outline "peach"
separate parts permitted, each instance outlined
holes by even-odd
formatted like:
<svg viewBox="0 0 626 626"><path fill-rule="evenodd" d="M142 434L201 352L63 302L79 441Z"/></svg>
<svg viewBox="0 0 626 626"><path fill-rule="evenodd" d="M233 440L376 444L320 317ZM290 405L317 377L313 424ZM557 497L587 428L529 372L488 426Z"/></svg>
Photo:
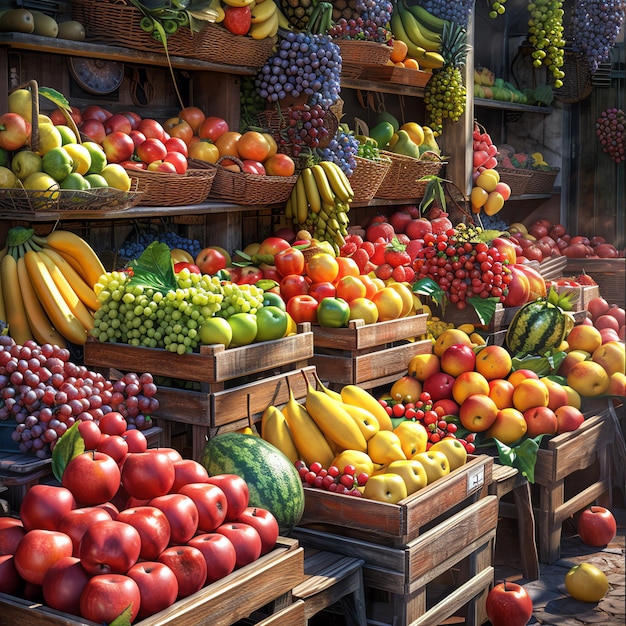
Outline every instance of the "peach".
<svg viewBox="0 0 626 626"><path fill-rule="evenodd" d="M610 304L603 297L597 296L599 297L592 298L587 304L587 309L591 316L592 320L594 320L608 312L610 308Z"/></svg>
<svg viewBox="0 0 626 626"><path fill-rule="evenodd" d="M539 378L538 374L532 370L526 369L520 369L513 372L508 376L507 380L512 383L514 387L516 386L521 382L527 379L533 379L538 380Z"/></svg>
<svg viewBox="0 0 626 626"><path fill-rule="evenodd" d="M605 370L599 363L590 360L578 363L574 365L567 375L567 384L578 392L582 396L592 397L606 393L610 384L609 376Z"/></svg>
<svg viewBox="0 0 626 626"><path fill-rule="evenodd" d="M590 353L580 350L573 350L568 352L563 360L560 365L557 373L561 376L566 377L573 366L577 363L590 359L591 355Z"/></svg>
<svg viewBox="0 0 626 626"><path fill-rule="evenodd" d="M489 381L489 385L490 389L488 394L496 404L499 410L500 409L508 408L513 406L513 394L515 387L511 382L505 379L494 379Z"/></svg>
<svg viewBox="0 0 626 626"><path fill-rule="evenodd" d="M484 376L487 380L500 379L504 379L509 375L512 364L512 360L508 351L501 346L495 345L487 345L479 351L476 357L476 362L475 369Z"/></svg>
<svg viewBox="0 0 626 626"><path fill-rule="evenodd" d="M493 400L486 394L477 393L470 396L460 405L459 416L462 425L468 430L475 432L482 432L487 430L494 422L498 413L498 409Z"/></svg>
<svg viewBox="0 0 626 626"><path fill-rule="evenodd" d="M596 319L594 325L598 330L602 330L604 328L608 328L612 329L618 333L620 325L616 317L610 314L606 314L602 315Z"/></svg>
<svg viewBox="0 0 626 626"><path fill-rule="evenodd" d="M540 406L547 407L549 400L549 392L547 386L539 380L532 379L528 379L519 383L515 388L513 395L513 407L523 412L531 408Z"/></svg>
<svg viewBox="0 0 626 626"><path fill-rule="evenodd" d="M440 358L447 348L455 344L463 344L471 347L472 343L468 335L464 331L454 328L449 328L442 332L435 342L433 348L433 352Z"/></svg>
<svg viewBox="0 0 626 626"><path fill-rule="evenodd" d="M487 431L485 436L497 439L507 445L511 445L523 437L527 430L527 424L523 414L515 408L509 407L498 411L495 421Z"/></svg>
<svg viewBox="0 0 626 626"><path fill-rule="evenodd" d="M442 371L456 377L465 372L475 371L476 357L471 347L464 344L453 344L444 351L440 358L440 364Z"/></svg>
<svg viewBox="0 0 626 626"><path fill-rule="evenodd" d="M592 355L592 360L603 367L609 376L616 372L620 372L624 373L626 370L626 350L624 344L618 341L610 341L605 343L594 351Z"/></svg>
<svg viewBox="0 0 626 626"><path fill-rule="evenodd" d="M602 345L602 337L599 330L593 326L583 325L580 324L573 327L566 338L570 350L581 350L589 353L589 354L593 353L595 349Z"/></svg>
<svg viewBox="0 0 626 626"><path fill-rule="evenodd" d="M612 341L620 341L619 334L612 328L603 328L599 330L602 340L602 344Z"/></svg>
<svg viewBox="0 0 626 626"><path fill-rule="evenodd" d="M448 398L444 398L436 401L433 404L433 410L435 410L440 417L447 415L458 415L459 409L460 407L453 400Z"/></svg>
<svg viewBox="0 0 626 626"><path fill-rule="evenodd" d="M608 394L615 395L626 396L626 375L622 372L616 372L611 374L609 378L609 387L607 391Z"/></svg>
<svg viewBox="0 0 626 626"><path fill-rule="evenodd" d="M465 372L458 376L454 382L452 389L452 396L455 402L461 407L466 399L475 394L489 395L489 384L482 374L473 371L471 372Z"/></svg>
<svg viewBox="0 0 626 626"><path fill-rule="evenodd" d="M423 382L433 374L440 372L440 358L435 354L430 353L428 354L420 354L416 355L409 360L408 370L408 374Z"/></svg>
<svg viewBox="0 0 626 626"><path fill-rule="evenodd" d="M607 314L612 316L616 318L620 327L626 325L626 310L623 308L616 305L611 305L608 310Z"/></svg>
<svg viewBox="0 0 626 626"><path fill-rule="evenodd" d="M539 435L544 434L553 435L557 433L558 424L556 416L554 412L546 406L538 406L528 409L523 413L527 426L526 434L529 438L533 438Z"/></svg>
<svg viewBox="0 0 626 626"><path fill-rule="evenodd" d="M574 431L584 422L584 415L578 408L566 405L560 407L555 410L555 414L557 419L557 434Z"/></svg>
<svg viewBox="0 0 626 626"><path fill-rule="evenodd" d="M552 379L547 377L544 377L539 380L544 383L548 389L549 394L548 407L554 411L559 407L566 405L568 399L567 392L561 384Z"/></svg>
<svg viewBox="0 0 626 626"><path fill-rule="evenodd" d="M567 397L567 404L576 408L581 409L582 403L582 399L579 393L571 387L567 385L563 385L564 390L566 391Z"/></svg>

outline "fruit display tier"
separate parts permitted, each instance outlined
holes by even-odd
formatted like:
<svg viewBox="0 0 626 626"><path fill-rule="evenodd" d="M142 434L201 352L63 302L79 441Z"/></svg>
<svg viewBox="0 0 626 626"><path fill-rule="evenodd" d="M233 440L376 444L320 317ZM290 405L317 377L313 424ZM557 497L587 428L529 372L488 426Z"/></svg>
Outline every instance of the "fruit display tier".
<svg viewBox="0 0 626 626"><path fill-rule="evenodd" d="M155 626L159 624L176 624L180 626L193 626L203 623L210 623L214 626L229 626L270 604L283 609L291 596L291 590L304 580L304 551L293 538L280 537L274 550L192 595L177 602L168 608L136 623L136 626ZM52 626L86 626L87 622L75 616L50 609L41 604L4 594L0 594L0 610L6 623L19 624L46 624Z"/></svg>
<svg viewBox="0 0 626 626"><path fill-rule="evenodd" d="M488 495L467 504L459 504L453 497L448 500L447 483L455 479L456 471L432 484L434 488L439 481L443 484L439 500L430 496L424 498L416 493L405 501L427 511L432 507L449 506L445 514L419 529L420 533L408 543L394 547L385 544L370 534L356 537L332 534L323 530L297 526L291 534L306 548L320 549L331 544L335 552L364 559L363 582L367 598L366 607L368 622L401 626L439 624L461 611L467 614L468 623L479 624L485 622L485 602L487 593L493 582L493 551L498 521L498 498ZM348 518L341 518L346 522L362 517L353 511ZM479 469L485 470L485 479L492 466L479 464ZM324 494L343 500L351 497L337 494ZM453 537L455 541L441 541L442 537ZM399 506L370 502L384 507ZM373 518L379 511L365 513Z"/></svg>
<svg viewBox="0 0 626 626"><path fill-rule="evenodd" d="M270 402L277 385L271 375L279 373L284 377L285 373L307 366L313 355L313 334L309 323L298 325L298 333L281 339L226 349L223 344L204 345L199 353L177 355L161 349L155 349L112 343L86 342L83 359L89 366L109 373L144 368L165 380L158 387L159 409L153 414L163 431L164 445L171 445L171 428L174 423L190 425L193 439L193 458L200 458L206 437L216 433L220 427L228 425L227 431L244 426L248 415L260 414ZM214 401L215 394L228 388L243 387L242 403L236 405L232 399L224 409ZM257 379L267 390L274 385L270 393L251 392L248 387ZM198 383L192 389L173 386L180 380ZM297 378L304 381L299 372Z"/></svg>
<svg viewBox="0 0 626 626"><path fill-rule="evenodd" d="M362 320L352 320L348 328L333 329L313 326L314 346L314 355L312 363L329 383L331 388L348 384L357 384L363 388L368 389L392 382L405 372L406 365L414 355L432 351L432 341L419 339L426 334L426 313L417 315L365 325Z"/></svg>

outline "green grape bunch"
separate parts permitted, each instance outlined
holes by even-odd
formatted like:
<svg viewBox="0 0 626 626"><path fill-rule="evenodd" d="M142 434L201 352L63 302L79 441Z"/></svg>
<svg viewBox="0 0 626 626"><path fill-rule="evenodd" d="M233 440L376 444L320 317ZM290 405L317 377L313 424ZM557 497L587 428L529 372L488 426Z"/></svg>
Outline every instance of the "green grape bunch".
<svg viewBox="0 0 626 626"><path fill-rule="evenodd" d="M528 21L529 33L529 42L534 48L532 55L534 67L545 66L554 78L554 88L560 88L563 84L564 72L560 69L564 62L564 48L565 44L563 24L564 11L560 0L535 0L527 5L530 16Z"/></svg>
<svg viewBox="0 0 626 626"><path fill-rule="evenodd" d="M490 3L490 8L489 17L493 19L497 18L498 16L503 15L506 11L505 4L507 0L496 0Z"/></svg>
<svg viewBox="0 0 626 626"><path fill-rule="evenodd" d="M255 315L259 309L263 307L264 291L260 288L253 284L239 284L230 282L226 282L222 284L223 299L220 306L214 315L227 319L232 315L239 313L249 313Z"/></svg>

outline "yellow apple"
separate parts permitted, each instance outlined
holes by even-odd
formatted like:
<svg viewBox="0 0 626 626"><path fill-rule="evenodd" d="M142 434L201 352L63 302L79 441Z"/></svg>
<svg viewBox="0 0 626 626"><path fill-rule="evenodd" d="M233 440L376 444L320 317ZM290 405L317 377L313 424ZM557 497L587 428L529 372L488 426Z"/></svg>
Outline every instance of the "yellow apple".
<svg viewBox="0 0 626 626"><path fill-rule="evenodd" d="M425 427L418 421L404 420L395 427L393 431L400 439L402 449L407 459L412 458L415 454L427 451L426 450L428 439L428 434Z"/></svg>
<svg viewBox="0 0 626 626"><path fill-rule="evenodd" d="M453 437L447 437L431 445L430 451L434 451L443 452L447 457L450 467L450 472L464 465L467 461L467 451L464 445L457 439Z"/></svg>
<svg viewBox="0 0 626 626"><path fill-rule="evenodd" d="M624 343L616 341L610 341L603 344L593 352L591 357L593 361L600 364L605 370L609 376L616 372L620 372L624 373L626 370L626 352Z"/></svg>
<svg viewBox="0 0 626 626"><path fill-rule="evenodd" d="M407 497L407 488L404 480L399 474L387 472L372 476L367 480L363 493L364 497L370 499L393 504L397 503Z"/></svg>
<svg viewBox="0 0 626 626"><path fill-rule="evenodd" d="M610 382L609 376L603 367L599 364L590 360L577 363L572 367L567 376L567 384L575 390L582 396L592 397L606 393L609 388Z"/></svg>
<svg viewBox="0 0 626 626"><path fill-rule="evenodd" d="M386 465L395 460L402 460L407 458L403 451L401 441L397 434L392 431L381 430L367 441L367 453L374 463Z"/></svg>
<svg viewBox="0 0 626 626"><path fill-rule="evenodd" d="M450 473L450 464L447 457L443 452L438 451L434 451L430 450L416 455L412 459L419 461L423 466L426 472L428 484L430 484L436 480Z"/></svg>
<svg viewBox="0 0 626 626"><path fill-rule="evenodd" d="M404 480L407 490L407 494L410 495L426 486L428 483L426 471L423 466L419 461L414 459L410 460L397 460L388 465L387 472L399 475Z"/></svg>

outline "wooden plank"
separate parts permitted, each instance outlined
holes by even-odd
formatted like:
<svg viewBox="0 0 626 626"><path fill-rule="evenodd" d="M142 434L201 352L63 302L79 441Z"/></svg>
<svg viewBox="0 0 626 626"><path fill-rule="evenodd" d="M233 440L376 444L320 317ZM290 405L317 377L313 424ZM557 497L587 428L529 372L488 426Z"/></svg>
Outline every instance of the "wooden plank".
<svg viewBox="0 0 626 626"><path fill-rule="evenodd" d="M305 602L301 600L297 600L287 607L265 618L260 621L256 622L256 626L306 626L307 622L305 615Z"/></svg>

